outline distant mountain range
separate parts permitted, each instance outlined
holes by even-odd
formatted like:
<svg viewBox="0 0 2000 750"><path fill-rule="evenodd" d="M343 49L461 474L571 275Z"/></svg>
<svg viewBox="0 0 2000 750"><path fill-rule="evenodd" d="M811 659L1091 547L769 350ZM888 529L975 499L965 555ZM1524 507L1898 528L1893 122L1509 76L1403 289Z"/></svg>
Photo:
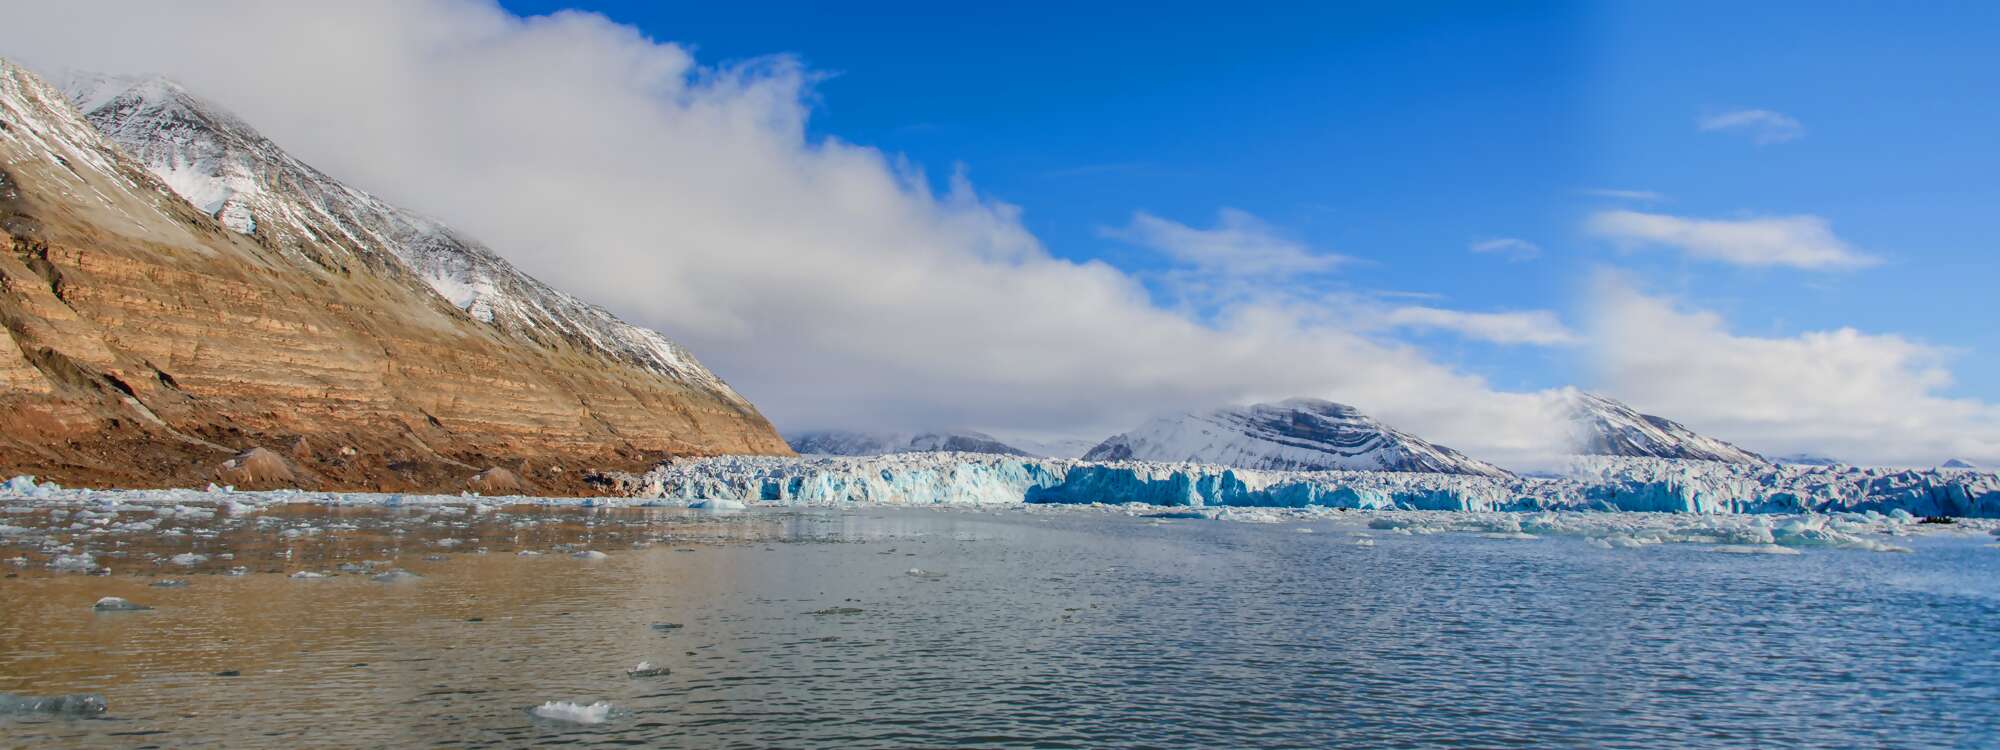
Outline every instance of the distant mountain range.
<svg viewBox="0 0 2000 750"><path fill-rule="evenodd" d="M803 455L856 456L929 452L960 452L1024 456L1034 455L1006 444L989 435L971 431L912 433L879 433L830 430L805 432L790 436L787 440L793 451Z"/></svg>

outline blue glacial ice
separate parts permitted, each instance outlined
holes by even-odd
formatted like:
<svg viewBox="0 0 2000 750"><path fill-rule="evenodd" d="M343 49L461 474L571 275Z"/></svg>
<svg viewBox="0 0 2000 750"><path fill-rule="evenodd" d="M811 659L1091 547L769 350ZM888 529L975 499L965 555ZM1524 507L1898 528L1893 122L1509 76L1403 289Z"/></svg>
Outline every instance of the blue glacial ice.
<svg viewBox="0 0 2000 750"><path fill-rule="evenodd" d="M1359 471L1258 471L1206 465L1130 462L1094 462L972 454L926 453L863 457L725 457L679 460L661 466L635 481L634 494L692 504L725 502L801 505L883 504L898 505L1123 504L1200 508L1242 507L1492 511L1596 510L1720 514L1874 513L1914 518L1924 516L2000 517L2000 479L1991 473L1819 466L1751 466L1707 461L1612 457L1579 457L1556 478L1502 477Z"/></svg>

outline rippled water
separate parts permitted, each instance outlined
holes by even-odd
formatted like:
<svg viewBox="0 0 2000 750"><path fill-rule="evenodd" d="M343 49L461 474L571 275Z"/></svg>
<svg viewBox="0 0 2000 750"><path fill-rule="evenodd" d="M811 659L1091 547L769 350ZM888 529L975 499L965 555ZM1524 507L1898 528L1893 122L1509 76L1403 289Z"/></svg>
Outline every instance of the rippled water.
<svg viewBox="0 0 2000 750"><path fill-rule="evenodd" d="M1604 551L1577 539L1499 540L1467 534L1387 535L1334 519L1276 525L1137 518L1097 512L966 512L870 509L701 516L665 511L544 511L540 522L432 531L349 510L332 538L283 540L243 531L206 540L209 553L232 548L249 574L230 577L212 560L173 589L132 571L100 577L27 571L0 582L0 693L103 692L111 708L101 719L0 718L0 744L93 747L631 744L700 747L1153 747L1206 746L1991 747L2000 731L2000 552L1971 537L1917 538L1913 555L1818 549L1799 556L1724 555L1685 545ZM284 573L376 558L423 577L389 584L359 573L302 581ZM529 710L548 700L613 703L609 722L582 726L533 718ZM109 594L156 607L143 613L92 613L89 603ZM664 677L630 678L625 672L644 659L671 669ZM611 554L595 562L564 554L588 546ZM438 537L478 537L443 552Z"/></svg>

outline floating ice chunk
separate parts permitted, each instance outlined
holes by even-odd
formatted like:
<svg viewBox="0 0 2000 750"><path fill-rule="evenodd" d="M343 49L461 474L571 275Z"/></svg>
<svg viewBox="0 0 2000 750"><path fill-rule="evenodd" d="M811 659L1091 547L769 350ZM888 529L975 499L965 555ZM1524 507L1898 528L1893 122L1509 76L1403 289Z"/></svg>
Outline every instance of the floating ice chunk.
<svg viewBox="0 0 2000 750"><path fill-rule="evenodd" d="M934 571L927 571L920 568L912 568L905 571L905 575L916 578L925 579L941 579L947 577L948 574Z"/></svg>
<svg viewBox="0 0 2000 750"><path fill-rule="evenodd" d="M1587 542L1590 546L1603 549L1612 549L1614 546L1603 538L1592 538Z"/></svg>
<svg viewBox="0 0 2000 750"><path fill-rule="evenodd" d="M600 551L592 550L584 550L576 552L571 555L573 558L589 560L603 560L608 558L607 554Z"/></svg>
<svg viewBox="0 0 2000 750"><path fill-rule="evenodd" d="M119 597L108 596L100 599L92 606L94 610L102 612L148 611L151 607L134 603Z"/></svg>
<svg viewBox="0 0 2000 750"><path fill-rule="evenodd" d="M530 550L522 550L517 552L517 557L527 557L538 556L542 554L538 551Z"/></svg>
<svg viewBox="0 0 2000 750"><path fill-rule="evenodd" d="M1773 544L1727 544L1711 547L1710 551L1723 553L1742 554L1794 555L1802 554L1798 549Z"/></svg>
<svg viewBox="0 0 2000 750"><path fill-rule="evenodd" d="M169 560L174 564L187 567L195 566L210 559L205 555L190 552L175 555Z"/></svg>
<svg viewBox="0 0 2000 750"><path fill-rule="evenodd" d="M1315 529L1304 527L1298 527L1293 530L1297 533L1308 534L1315 533Z"/></svg>
<svg viewBox="0 0 2000 750"><path fill-rule="evenodd" d="M1376 545L1374 539L1365 537L1361 538L1358 538L1353 541L1353 546L1364 547L1372 547Z"/></svg>
<svg viewBox="0 0 2000 750"><path fill-rule="evenodd" d="M635 678L662 676L671 673L668 668L655 665L648 661L641 661L632 669L627 672L628 676Z"/></svg>
<svg viewBox="0 0 2000 750"><path fill-rule="evenodd" d="M739 500L728 498L709 498L690 503L687 507L693 509L716 510L742 510L747 508L746 504Z"/></svg>
<svg viewBox="0 0 2000 750"><path fill-rule="evenodd" d="M570 702L549 701L530 711L534 716L545 719L583 724L599 724L607 721L612 710L612 705L608 702L600 701L587 705Z"/></svg>
<svg viewBox="0 0 2000 750"><path fill-rule="evenodd" d="M399 570L392 570L372 576L371 580L387 583L395 583L411 581L421 578L421 576L407 571Z"/></svg>
<svg viewBox="0 0 2000 750"><path fill-rule="evenodd" d="M187 581L179 579L164 579L152 583L151 586L157 588L183 588L187 586Z"/></svg>
<svg viewBox="0 0 2000 750"><path fill-rule="evenodd" d="M321 579L326 577L325 574L312 571L297 571L288 576L293 579L309 580L312 579Z"/></svg>
<svg viewBox="0 0 2000 750"><path fill-rule="evenodd" d="M104 696L96 694L75 694L45 697L37 697L0 693L0 715L33 713L81 716L104 714L109 708Z"/></svg>

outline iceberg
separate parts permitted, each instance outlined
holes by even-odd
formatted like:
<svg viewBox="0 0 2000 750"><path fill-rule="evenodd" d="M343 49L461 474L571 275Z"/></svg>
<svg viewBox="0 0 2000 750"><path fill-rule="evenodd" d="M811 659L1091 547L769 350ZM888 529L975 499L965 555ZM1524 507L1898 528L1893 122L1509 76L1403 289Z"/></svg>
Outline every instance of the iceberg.
<svg viewBox="0 0 2000 750"><path fill-rule="evenodd" d="M586 705L570 702L549 701L531 710L532 715L544 719L584 724L599 724L607 721L612 710L612 706L609 702L600 701Z"/></svg>

